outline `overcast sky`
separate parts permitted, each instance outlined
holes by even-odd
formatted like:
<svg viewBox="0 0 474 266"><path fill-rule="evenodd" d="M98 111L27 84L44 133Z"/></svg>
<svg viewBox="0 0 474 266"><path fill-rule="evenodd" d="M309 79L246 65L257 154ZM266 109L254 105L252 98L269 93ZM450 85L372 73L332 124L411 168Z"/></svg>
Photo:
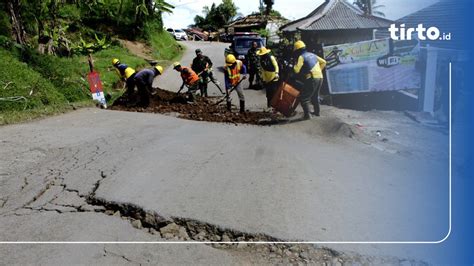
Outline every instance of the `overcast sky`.
<svg viewBox="0 0 474 266"><path fill-rule="evenodd" d="M166 27L181 28L185 28L194 22L193 20L196 15L201 14L204 6L209 6L213 3L219 4L222 0L166 0L175 6L173 14L164 14L164 23ZM378 0L378 3L386 6L380 10L386 14L386 18L391 19L397 19L437 2L439 0ZM323 0L275 0L274 9L279 11L285 17L291 20L294 20L305 16L315 9L315 8L325 1ZM257 11L259 6L259 0L233 0L239 8L237 12L247 15L254 11ZM354 0L347 0L351 2Z"/></svg>

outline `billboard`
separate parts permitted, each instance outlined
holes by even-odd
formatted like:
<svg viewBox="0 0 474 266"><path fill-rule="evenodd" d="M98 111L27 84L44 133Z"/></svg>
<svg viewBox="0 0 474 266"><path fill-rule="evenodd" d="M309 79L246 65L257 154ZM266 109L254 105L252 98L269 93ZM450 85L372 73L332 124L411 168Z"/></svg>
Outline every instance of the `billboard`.
<svg viewBox="0 0 474 266"><path fill-rule="evenodd" d="M418 40L401 41L393 41L387 38L362 42L328 46L323 47L324 57L327 62L327 68L326 75L328 80L329 90L331 94L340 94L370 92L402 90L403 89L417 89L421 88L421 69L423 68L420 63L419 43Z"/></svg>

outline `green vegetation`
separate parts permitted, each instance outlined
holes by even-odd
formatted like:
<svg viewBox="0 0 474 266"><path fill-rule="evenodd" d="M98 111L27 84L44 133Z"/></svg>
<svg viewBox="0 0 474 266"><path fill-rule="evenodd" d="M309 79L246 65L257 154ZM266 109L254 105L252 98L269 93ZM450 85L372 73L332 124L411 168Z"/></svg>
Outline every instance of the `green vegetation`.
<svg viewBox="0 0 474 266"><path fill-rule="evenodd" d="M172 61L179 57L183 52L183 47L176 42L172 35L167 32L163 31L158 32L154 33L150 33L148 42L153 49L155 57L161 59L161 60Z"/></svg>
<svg viewBox="0 0 474 266"><path fill-rule="evenodd" d="M0 124L12 123L27 120L48 114L55 114L70 110L74 107L93 106L86 77L89 70L86 56L60 57L39 54L30 50L15 52L0 49L0 67L5 70L0 73L0 111ZM115 70L110 63L111 58L118 57L132 67L139 69L146 66L146 61L131 54L126 49L115 46L105 50L101 51L93 55L95 68L100 74L104 89L114 99L120 96L122 85Z"/></svg>
<svg viewBox="0 0 474 266"><path fill-rule="evenodd" d="M40 108L49 105L56 105L65 101L65 97L57 91L53 84L48 80L44 78L38 73L29 68L27 64L21 62L15 58L9 53L2 49L0 52L0 56L3 60L0 60L0 67L3 69L0 73L0 86L2 87L0 91L0 97L3 99L0 102L0 110L20 110L36 108ZM18 100L12 99L9 102L9 98L15 98Z"/></svg>
<svg viewBox="0 0 474 266"><path fill-rule="evenodd" d="M122 94L123 83L111 63L112 58L117 58L137 70L149 66L145 60L132 54L120 45L119 39L136 40L149 44L153 51L152 57L165 66L182 54L183 49L167 32L163 31L161 16L163 12L172 12L173 7L162 0L110 0L104 1L94 0L74 1L52 0L8 0L0 2L0 66L3 70L0 74L0 125L28 120L46 115L59 113L79 107L93 105L87 80L89 70L87 55L92 54L95 70L99 72L105 93L111 95L111 102Z"/></svg>
<svg viewBox="0 0 474 266"><path fill-rule="evenodd" d="M195 25L196 26L205 30L216 31L224 25L228 24L237 14L238 9L232 0L223 0L218 6L214 3L210 6L205 6L203 9L204 16L197 15L194 19Z"/></svg>

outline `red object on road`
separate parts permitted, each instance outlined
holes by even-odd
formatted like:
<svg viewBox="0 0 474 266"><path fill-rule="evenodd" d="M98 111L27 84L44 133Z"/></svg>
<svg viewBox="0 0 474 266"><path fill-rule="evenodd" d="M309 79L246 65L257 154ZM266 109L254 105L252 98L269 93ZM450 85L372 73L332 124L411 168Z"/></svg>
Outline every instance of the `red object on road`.
<svg viewBox="0 0 474 266"><path fill-rule="evenodd" d="M88 80L92 97L93 99L97 101L105 108L107 107L106 102L105 96L104 96L102 83L98 72L93 71L88 74Z"/></svg>
<svg viewBox="0 0 474 266"><path fill-rule="evenodd" d="M298 105L299 101L298 97L300 92L284 81L279 87L272 99L271 104L273 108L287 117L291 116Z"/></svg>

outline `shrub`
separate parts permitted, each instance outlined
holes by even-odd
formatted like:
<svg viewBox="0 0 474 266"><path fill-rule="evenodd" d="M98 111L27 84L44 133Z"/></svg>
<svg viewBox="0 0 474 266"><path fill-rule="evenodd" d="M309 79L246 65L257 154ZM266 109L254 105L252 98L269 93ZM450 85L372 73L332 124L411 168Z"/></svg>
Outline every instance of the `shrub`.
<svg viewBox="0 0 474 266"><path fill-rule="evenodd" d="M54 105L66 102L66 100L64 96L57 92L53 84L38 73L29 68L27 64L21 62L14 57L6 50L0 49L0 56L3 60L0 60L0 67L3 71L0 71L0 99L0 111L17 110L31 109L43 107L47 105ZM22 97L26 100L21 100L13 102L5 100L10 97Z"/></svg>

